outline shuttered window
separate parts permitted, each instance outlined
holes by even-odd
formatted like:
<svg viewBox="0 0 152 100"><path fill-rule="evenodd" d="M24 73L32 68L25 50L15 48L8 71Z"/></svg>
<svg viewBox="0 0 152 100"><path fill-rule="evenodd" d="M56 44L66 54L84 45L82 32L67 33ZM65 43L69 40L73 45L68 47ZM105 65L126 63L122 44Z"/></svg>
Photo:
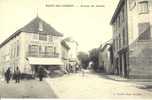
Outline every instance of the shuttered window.
<svg viewBox="0 0 152 100"><path fill-rule="evenodd" d="M151 23L139 23L138 25L139 37L138 36L139 40L147 40L151 38L150 24Z"/></svg>
<svg viewBox="0 0 152 100"><path fill-rule="evenodd" d="M48 35L48 41L51 42L53 41L53 36L52 35Z"/></svg>
<svg viewBox="0 0 152 100"><path fill-rule="evenodd" d="M38 56L38 45L29 45L29 55L32 56Z"/></svg>
<svg viewBox="0 0 152 100"><path fill-rule="evenodd" d="M148 13L149 9L148 5L148 1L141 1L143 2L139 2L139 14L146 13Z"/></svg>
<svg viewBox="0 0 152 100"><path fill-rule="evenodd" d="M39 40L46 41L47 41L47 35L45 34L39 34Z"/></svg>

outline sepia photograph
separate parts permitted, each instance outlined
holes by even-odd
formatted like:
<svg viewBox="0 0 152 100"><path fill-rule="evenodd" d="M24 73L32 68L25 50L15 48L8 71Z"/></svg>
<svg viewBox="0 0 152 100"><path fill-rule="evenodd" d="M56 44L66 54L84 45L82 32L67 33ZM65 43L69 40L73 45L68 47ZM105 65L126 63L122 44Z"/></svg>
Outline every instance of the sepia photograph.
<svg viewBox="0 0 152 100"><path fill-rule="evenodd" d="M77 99L105 99L111 100L115 99L138 100L152 100L152 0L0 0L0 99Z"/></svg>

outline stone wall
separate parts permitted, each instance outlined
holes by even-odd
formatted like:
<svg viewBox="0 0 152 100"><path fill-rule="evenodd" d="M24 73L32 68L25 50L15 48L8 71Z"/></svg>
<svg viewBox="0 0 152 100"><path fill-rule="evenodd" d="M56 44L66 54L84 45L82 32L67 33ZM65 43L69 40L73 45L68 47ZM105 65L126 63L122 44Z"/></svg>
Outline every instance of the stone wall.
<svg viewBox="0 0 152 100"><path fill-rule="evenodd" d="M148 40L150 41L142 41L138 42L140 41L134 43L134 44L130 46L129 61L129 74L130 78L152 78L152 40Z"/></svg>

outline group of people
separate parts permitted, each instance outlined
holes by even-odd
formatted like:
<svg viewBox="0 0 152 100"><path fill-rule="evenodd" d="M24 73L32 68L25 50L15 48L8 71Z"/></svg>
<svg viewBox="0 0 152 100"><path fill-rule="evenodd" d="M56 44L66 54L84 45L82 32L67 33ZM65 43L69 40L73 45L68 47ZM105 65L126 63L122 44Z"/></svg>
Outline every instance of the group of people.
<svg viewBox="0 0 152 100"><path fill-rule="evenodd" d="M5 75L5 79L7 83L9 83L11 79L15 79L16 84L17 83L20 83L21 77L22 75L20 71L19 67L17 67L14 69L14 73L13 74L10 67L6 70ZM46 73L44 68L43 67L39 67L37 72L34 74L37 74L37 78L38 77L40 81L43 81L43 77L45 77ZM68 73L73 72L77 72L78 70L82 70L81 69L80 65L77 64L73 67L75 67L75 69L74 71L72 65L69 65L67 69L66 69Z"/></svg>
<svg viewBox="0 0 152 100"><path fill-rule="evenodd" d="M76 73L81 70L81 68L79 64L72 65L70 64L66 66L66 71L69 73L74 73L75 72Z"/></svg>
<svg viewBox="0 0 152 100"><path fill-rule="evenodd" d="M15 69L13 74L10 67L6 70L5 75L5 79L8 84L12 77L13 78L14 78L16 83L20 83L21 73L18 66L17 68L16 66L16 69Z"/></svg>
<svg viewBox="0 0 152 100"><path fill-rule="evenodd" d="M5 79L7 83L9 83L11 79L15 79L15 80L16 83L20 83L21 77L22 75L20 71L19 67L16 67L14 71L14 72L13 74L10 67L6 70L5 75ZM44 78L45 74L44 68L40 67L38 71L38 77L40 81L43 81L43 76Z"/></svg>

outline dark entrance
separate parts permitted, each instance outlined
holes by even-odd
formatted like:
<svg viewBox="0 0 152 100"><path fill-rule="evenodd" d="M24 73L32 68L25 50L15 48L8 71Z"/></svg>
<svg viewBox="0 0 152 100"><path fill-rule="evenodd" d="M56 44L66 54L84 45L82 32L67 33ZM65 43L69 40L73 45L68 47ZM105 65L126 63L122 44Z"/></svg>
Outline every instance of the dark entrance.
<svg viewBox="0 0 152 100"><path fill-rule="evenodd" d="M122 75L122 55L120 53L119 60L119 73L120 71L119 75Z"/></svg>
<svg viewBox="0 0 152 100"><path fill-rule="evenodd" d="M127 57L125 52L123 56L124 62L124 77L127 77Z"/></svg>

